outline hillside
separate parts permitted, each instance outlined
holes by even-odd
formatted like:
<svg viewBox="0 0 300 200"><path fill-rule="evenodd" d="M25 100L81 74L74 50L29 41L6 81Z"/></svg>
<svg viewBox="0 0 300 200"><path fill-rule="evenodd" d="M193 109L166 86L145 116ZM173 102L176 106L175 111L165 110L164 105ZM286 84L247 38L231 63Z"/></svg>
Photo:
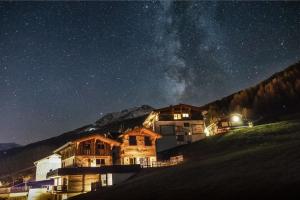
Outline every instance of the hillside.
<svg viewBox="0 0 300 200"><path fill-rule="evenodd" d="M131 109L127 109L127 111L121 111L122 114L118 114L114 113L115 117L109 121L105 118L105 123L98 124L101 119L96 122L96 123L84 126L79 128L45 140L37 142L24 146L10 149L4 151L0 151L0 178L7 175L26 169L34 167L33 162L49 155L54 150L60 146L71 140L96 131L100 133L115 132L120 130L120 128L124 129L131 128L141 125L147 116L147 114L151 108L150 106L142 106L140 107L136 107Z"/></svg>
<svg viewBox="0 0 300 200"><path fill-rule="evenodd" d="M262 119L266 122L266 120L270 121L274 121L278 120L277 116L300 112L300 62L290 66L284 70L275 74L269 78L254 86L240 91L221 99L203 106L203 109L208 110L212 117L216 117L222 115L222 114L226 115L229 113L236 112L243 113L243 115L251 119L257 120Z"/></svg>
<svg viewBox="0 0 300 200"><path fill-rule="evenodd" d="M201 199L258 199L276 197L285 197L282 199L288 199L295 196L300 197L298 190L300 185L300 119L257 126L253 128L245 128L233 131L226 135L212 137L205 140L181 147L165 153L170 154L182 153L186 159L183 164L173 167L146 171L142 172L130 180L120 185L101 191L84 194L74 198L74 200L96 200L100 198L104 200L110 199L111 200L127 197L131 199L193 199L197 198Z"/></svg>

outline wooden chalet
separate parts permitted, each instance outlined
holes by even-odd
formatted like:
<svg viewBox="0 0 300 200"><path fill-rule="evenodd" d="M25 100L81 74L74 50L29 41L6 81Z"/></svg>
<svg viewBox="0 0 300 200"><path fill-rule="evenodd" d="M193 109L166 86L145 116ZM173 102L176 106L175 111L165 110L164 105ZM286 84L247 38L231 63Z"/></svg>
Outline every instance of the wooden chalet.
<svg viewBox="0 0 300 200"><path fill-rule="evenodd" d="M138 164L146 166L151 166L157 161L156 156L156 143L157 139L161 138L161 135L156 133L151 130L144 128L135 128L135 129L122 133L119 137L121 140L120 150L119 157L119 163L123 165L136 164Z"/></svg>
<svg viewBox="0 0 300 200"><path fill-rule="evenodd" d="M113 159L112 159L114 147L120 146L119 142L109 138L104 135L106 134L94 134L88 136L77 139L67 143L61 147L55 150L54 153L61 155L62 163L62 168L69 167L99 167L105 165L113 165Z"/></svg>

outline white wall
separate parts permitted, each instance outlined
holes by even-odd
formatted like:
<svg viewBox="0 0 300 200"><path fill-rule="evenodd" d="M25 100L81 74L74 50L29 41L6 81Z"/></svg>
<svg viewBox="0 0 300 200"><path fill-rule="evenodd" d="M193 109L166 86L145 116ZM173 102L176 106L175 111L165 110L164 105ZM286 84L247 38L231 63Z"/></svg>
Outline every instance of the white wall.
<svg viewBox="0 0 300 200"><path fill-rule="evenodd" d="M60 168L61 168L61 159L59 155L54 154L46 158L40 160L35 163L36 165L36 181L45 180L47 179L47 174L50 170L54 170Z"/></svg>

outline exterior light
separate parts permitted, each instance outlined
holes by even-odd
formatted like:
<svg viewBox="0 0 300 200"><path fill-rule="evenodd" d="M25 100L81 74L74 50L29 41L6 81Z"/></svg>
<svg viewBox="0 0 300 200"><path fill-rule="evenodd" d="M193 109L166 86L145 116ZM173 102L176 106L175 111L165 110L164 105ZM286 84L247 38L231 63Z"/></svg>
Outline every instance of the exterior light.
<svg viewBox="0 0 300 200"><path fill-rule="evenodd" d="M205 128L204 131L205 135L208 136L210 135L209 132L208 128Z"/></svg>
<svg viewBox="0 0 300 200"><path fill-rule="evenodd" d="M253 122L248 122L248 125L251 129L253 126Z"/></svg>
<svg viewBox="0 0 300 200"><path fill-rule="evenodd" d="M188 113L184 113L181 115L185 118L188 118L189 116L189 114Z"/></svg>
<svg viewBox="0 0 300 200"><path fill-rule="evenodd" d="M232 122L237 123L242 121L241 118L241 116L237 114L236 114L232 116L231 119Z"/></svg>

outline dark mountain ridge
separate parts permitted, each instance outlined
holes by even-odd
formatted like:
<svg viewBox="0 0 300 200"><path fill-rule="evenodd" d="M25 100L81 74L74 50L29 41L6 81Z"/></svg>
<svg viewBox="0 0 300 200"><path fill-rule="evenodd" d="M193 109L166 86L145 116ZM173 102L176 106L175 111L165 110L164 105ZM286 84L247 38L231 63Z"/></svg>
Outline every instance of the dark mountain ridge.
<svg viewBox="0 0 300 200"><path fill-rule="evenodd" d="M276 121L281 116L300 112L300 62L299 62L290 66L284 70L276 73L269 78L252 87L239 91L221 99L210 103L202 107L204 109L209 111L210 115L216 117L228 114L234 112L238 112L251 119L265 121L267 120L272 121Z"/></svg>

